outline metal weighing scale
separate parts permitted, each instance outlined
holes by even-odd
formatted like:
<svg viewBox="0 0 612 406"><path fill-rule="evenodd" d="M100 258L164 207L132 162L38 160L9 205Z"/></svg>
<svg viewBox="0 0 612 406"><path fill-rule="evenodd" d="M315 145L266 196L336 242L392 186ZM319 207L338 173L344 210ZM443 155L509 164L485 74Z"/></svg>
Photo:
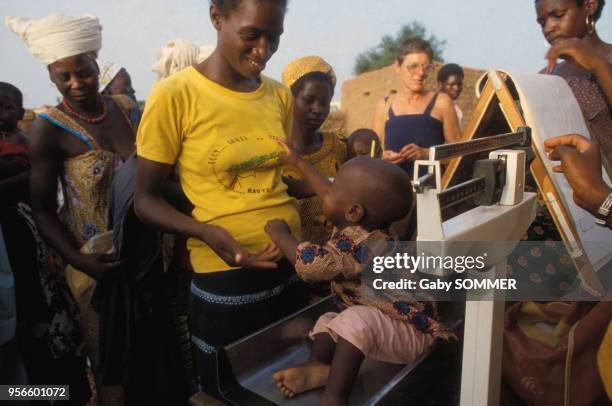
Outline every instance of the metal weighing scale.
<svg viewBox="0 0 612 406"><path fill-rule="evenodd" d="M513 146L530 147L530 128L521 128L518 132L434 147L430 149L430 160L415 161L414 186L417 198L418 244L420 249L428 250L427 241L445 241L445 248L452 252L452 241L483 241L488 239L519 240L535 216L536 195L532 193L524 193L525 151L504 149ZM329 311L338 311L329 297L216 352L211 365L210 385L205 391L229 405L319 405L324 389L308 391L291 399L285 398L275 385L272 375L276 371L305 362L309 356L307 337L319 316ZM467 301L466 309L461 396L461 405L497 405L501 375L501 338L504 302ZM374 405L384 400L391 392L430 352L426 352L412 365L399 365L370 360L363 362L348 405ZM477 163L474 179L441 191L441 160L491 150L490 159ZM472 198L479 206L443 222L441 210ZM493 272L505 266L505 258L510 252L490 256L488 265L492 266ZM418 178L419 170L423 167L427 168L427 175ZM475 242L474 250L480 249Z"/></svg>
<svg viewBox="0 0 612 406"><path fill-rule="evenodd" d="M280 405L319 406L323 392L323 388L302 393L292 399L286 398L278 389L271 375L276 371L297 365L308 360L310 351L306 338L320 315L330 311L337 311L337 307L330 296L252 335L218 350L213 361L214 376L210 378L211 386L206 391L229 405ZM349 401L350 405L374 405L385 399L390 392L419 364L430 354L431 350L423 354L413 365L402 365L370 360L364 360Z"/></svg>
<svg viewBox="0 0 612 406"><path fill-rule="evenodd" d="M536 194L524 192L526 153L530 152L531 141L530 128L521 126L516 132L434 147L430 149L429 160L415 161L414 187L417 194L417 245L419 252L429 252L435 255L466 255L477 256L488 251L487 264L489 277L502 277L505 273L507 256L512 252L513 244L506 244L505 251L491 252L491 245L487 241L519 241L533 221L536 213ZM481 297L472 301L469 293L466 301L461 380L461 405L499 405L503 340L503 322L505 303L499 294L487 301ZM441 160L478 153L489 151L489 159L476 161L472 179L441 191ZM472 198L478 206L446 221L442 217L443 210L452 207ZM453 272L440 269L431 273L440 276L447 276ZM419 178L419 168L427 168L427 174ZM523 149L506 149L519 146Z"/></svg>

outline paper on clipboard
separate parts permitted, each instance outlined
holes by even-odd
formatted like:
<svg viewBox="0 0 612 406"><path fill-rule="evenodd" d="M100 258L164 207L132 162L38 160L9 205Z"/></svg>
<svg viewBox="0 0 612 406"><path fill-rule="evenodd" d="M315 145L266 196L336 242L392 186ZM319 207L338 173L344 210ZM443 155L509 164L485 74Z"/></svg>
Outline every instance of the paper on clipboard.
<svg viewBox="0 0 612 406"><path fill-rule="evenodd" d="M521 106L526 124L531 127L533 141L542 157L547 157L544 148L544 141L555 136L574 133L591 138L579 106L572 91L563 78L554 75L532 74L516 74L505 72L510 77L518 92ZM586 256L596 271L605 264L612 256L612 230L594 225L595 218L588 212L576 205L573 200L573 193L564 175L553 172L553 162L547 159L543 159L546 168L559 194L562 202L569 212L574 226L581 242L598 241L609 241L611 244L582 244ZM602 170L606 183L610 183L605 170ZM572 244L570 240L568 248L572 251Z"/></svg>

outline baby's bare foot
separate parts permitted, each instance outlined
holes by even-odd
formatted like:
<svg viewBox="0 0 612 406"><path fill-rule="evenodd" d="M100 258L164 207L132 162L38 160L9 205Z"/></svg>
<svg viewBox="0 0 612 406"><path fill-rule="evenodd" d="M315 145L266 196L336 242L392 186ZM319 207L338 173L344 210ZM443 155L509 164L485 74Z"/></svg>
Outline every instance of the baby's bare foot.
<svg viewBox="0 0 612 406"><path fill-rule="evenodd" d="M313 361L291 368L279 371L273 374L273 377L276 382L279 389L286 397L293 397L297 394L324 386L327 382L330 369L329 365L316 361Z"/></svg>

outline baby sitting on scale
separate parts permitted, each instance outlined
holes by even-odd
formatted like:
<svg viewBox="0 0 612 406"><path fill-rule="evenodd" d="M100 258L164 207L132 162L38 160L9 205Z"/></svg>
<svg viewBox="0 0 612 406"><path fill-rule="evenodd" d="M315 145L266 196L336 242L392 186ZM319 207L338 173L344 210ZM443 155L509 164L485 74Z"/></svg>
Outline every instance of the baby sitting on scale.
<svg viewBox="0 0 612 406"><path fill-rule="evenodd" d="M272 220L267 223L265 230L287 259L294 263L297 274L307 282L331 281L331 290L341 304L342 311L338 313L326 313L319 318L310 334L312 345L310 359L304 364L276 372L273 377L282 393L288 397L293 397L298 393L325 386L323 404L345 404L364 358L402 364L412 363L431 346L437 338L448 339L454 335L437 321L437 310L434 302L397 301L364 295L361 288L361 274L372 256L371 246L392 243L397 239L387 230L391 224L407 215L412 203L411 183L408 175L399 167L384 161L367 157L357 157L344 164L339 170L333 184L283 142L284 146L287 153L280 158L286 163L294 166L302 172L304 179L322 201L324 215L335 227L330 240L323 245L297 241L284 220Z"/></svg>

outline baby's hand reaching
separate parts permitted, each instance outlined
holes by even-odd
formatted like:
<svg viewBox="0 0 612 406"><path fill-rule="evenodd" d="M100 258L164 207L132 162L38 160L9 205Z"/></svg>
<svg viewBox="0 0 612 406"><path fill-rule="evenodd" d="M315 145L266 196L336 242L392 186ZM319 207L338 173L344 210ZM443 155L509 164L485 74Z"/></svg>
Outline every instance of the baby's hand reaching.
<svg viewBox="0 0 612 406"><path fill-rule="evenodd" d="M285 220L278 219L274 219L269 221L264 228L265 232L270 236L273 241L277 240L280 236L285 235L291 235L291 231L288 225Z"/></svg>
<svg viewBox="0 0 612 406"><path fill-rule="evenodd" d="M290 146L286 140L278 138L274 138L283 148L285 152L284 154L281 154L279 158L284 162L291 165L296 166L302 159L296 151Z"/></svg>

